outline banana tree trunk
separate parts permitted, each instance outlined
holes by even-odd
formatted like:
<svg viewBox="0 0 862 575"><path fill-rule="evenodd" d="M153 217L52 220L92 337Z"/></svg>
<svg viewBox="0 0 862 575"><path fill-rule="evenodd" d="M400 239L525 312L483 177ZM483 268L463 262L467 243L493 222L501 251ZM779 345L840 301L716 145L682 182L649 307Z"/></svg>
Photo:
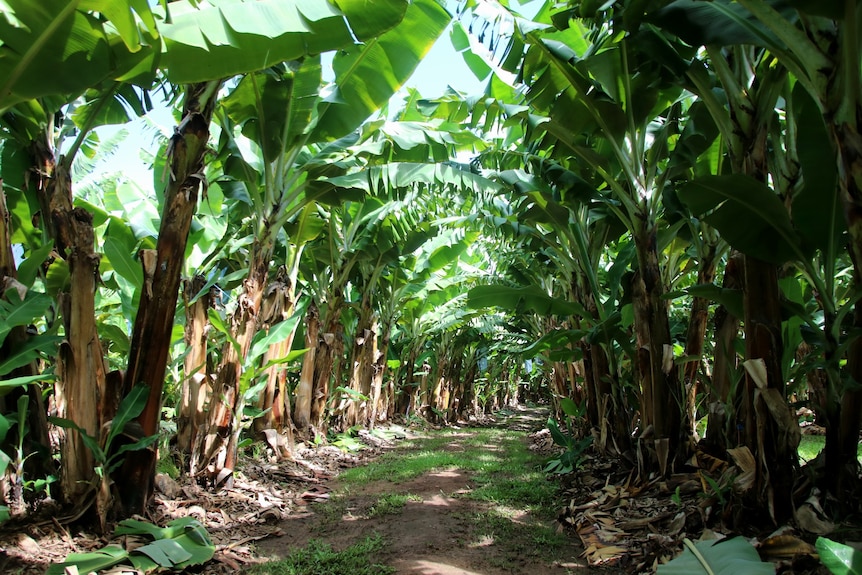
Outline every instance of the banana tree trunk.
<svg viewBox="0 0 862 575"><path fill-rule="evenodd" d="M333 373L337 376L343 351L343 326L341 322L341 315L344 303L343 294L340 289L335 291L328 304L323 334L318 339L314 373L314 386L311 405L310 420L311 425L317 434L325 434L325 423L326 409L330 396L330 390Z"/></svg>
<svg viewBox="0 0 862 575"><path fill-rule="evenodd" d="M294 420L296 427L303 436L307 434L311 427L311 410L314 387L314 368L316 361L320 321L318 307L312 302L309 306L306 316L306 341L305 346L308 350L303 357L300 379L295 395Z"/></svg>
<svg viewBox="0 0 862 575"><path fill-rule="evenodd" d="M388 410L386 405L381 404L382 397L383 381L385 375L387 371L387 361L391 332L391 325L387 322L382 328L382 335L378 337L379 326L374 327L373 332L375 340L373 361L371 367L371 407L370 424L373 428L380 420L381 414L385 416Z"/></svg>
<svg viewBox="0 0 862 575"><path fill-rule="evenodd" d="M661 278L654 227L644 227L633 233L638 260L638 270L634 277L633 296L634 320L638 351L637 362L643 395L642 413L644 417L645 430L651 429L659 471L663 476L672 470L668 465L680 445L679 440L681 421L682 394L678 384L677 373L673 361L673 346L671 341L667 303L663 298L665 290Z"/></svg>
<svg viewBox="0 0 862 575"><path fill-rule="evenodd" d="M230 328L237 345L229 341L223 346L222 359L217 369L205 432L200 435L199 446L200 457L197 464L198 473L203 473L212 483L219 484L230 479L236 464L241 419L244 403L240 386L251 344L259 326L259 318L272 252L272 245L261 246L256 240L252 247L248 275L244 281L239 303L230 323Z"/></svg>
<svg viewBox="0 0 862 575"><path fill-rule="evenodd" d="M455 413L454 407L459 394L459 386L461 382L461 376L464 360L462 351L449 365L444 382L443 391L440 398L438 409L445 414L445 418L448 423L454 421Z"/></svg>
<svg viewBox="0 0 862 575"><path fill-rule="evenodd" d="M33 142L31 149L37 174L36 189L47 230L54 239L57 252L68 262L70 273L70 290L59 297L65 326L66 340L60 346L56 368L55 398L59 417L71 420L89 435L98 437L101 426L105 421L100 400L106 397L105 387L106 369L95 321L95 293L100 257L94 250L94 234L91 215L83 209L73 207L72 184L68 168L63 162L56 163L47 130L43 140ZM96 480L93 455L77 431L68 429L61 447L61 475L60 486L63 499L69 504L86 505L87 495L93 491Z"/></svg>
<svg viewBox="0 0 862 575"><path fill-rule="evenodd" d="M712 384L708 401L707 444L714 449L716 453L722 453L729 447L735 446L742 442L735 436L728 437L728 423L736 421L732 402L735 395L733 391L736 385L735 376L738 364L735 343L739 335L740 319L731 314L725 306L721 305L717 309L714 316L715 345ZM737 252L733 252L726 263L722 285L723 289L741 289L743 284L742 271L742 255Z"/></svg>
<svg viewBox="0 0 862 575"><path fill-rule="evenodd" d="M343 407L338 408L338 412L344 411L344 426L348 428L358 425L367 425L369 416L369 403L371 391L371 367L373 363L376 344L376 327L373 317L373 312L368 296L364 294L360 307L360 314L356 329L350 363L350 377L347 386L353 393L344 395L342 401Z"/></svg>
<svg viewBox="0 0 862 575"><path fill-rule="evenodd" d="M184 337L188 352L184 361L184 377L181 390L180 408L177 420L177 447L180 452L189 456L189 462L197 462L198 455L193 449L197 444L199 430L203 427L206 417L205 406L210 402L211 390L209 382L207 335L209 326L207 313L212 303L212 293L204 293L195 301L190 301L206 286L206 278L199 275L185 281L183 292L186 314L186 323Z"/></svg>
<svg viewBox="0 0 862 575"><path fill-rule="evenodd" d="M689 315L689 324L686 334L685 354L687 358L683 373L686 398L685 416L689 437L696 441L697 435L697 423L696 400L699 388L699 381L698 374L702 356L709 314L709 299L698 297L693 297ZM701 285L710 284L714 281L716 268L716 248L715 244L710 244L700 259L698 271L697 284Z"/></svg>
<svg viewBox="0 0 862 575"><path fill-rule="evenodd" d="M203 178L204 158L209 137L209 129L220 81L187 85L182 121L176 130L169 147L171 176L164 195L164 203L156 249L150 262L143 258L145 282L134 324L124 386L125 395L137 384L145 384L149 389L148 402L138 418L144 437L159 433L162 395L187 241ZM115 479L123 508L127 514L142 514L153 493L156 459L155 449L130 452Z"/></svg>
<svg viewBox="0 0 862 575"><path fill-rule="evenodd" d="M291 409L286 368L282 365L272 365L263 372L267 382L258 399L257 406L264 414L254 420L253 425L256 434L264 436L278 457L289 457L294 445L293 423L290 414ZM284 269L280 269L277 276L266 289L260 315L260 324L262 328L271 328L293 315L295 308L295 299L294 282L288 277ZM271 361L280 359L288 355L292 348L296 330L295 326L286 339L271 345L262 358L262 364L266 365Z"/></svg>
<svg viewBox="0 0 862 575"><path fill-rule="evenodd" d="M464 393L461 399L457 415L458 419L465 417L463 416L472 414L475 401L475 382L478 371L478 363L473 361L464 378Z"/></svg>
<svg viewBox="0 0 862 575"><path fill-rule="evenodd" d="M445 383L445 373L448 368L448 364L451 359L449 355L446 346L441 345L438 349L438 362L427 379L427 393L426 397L422 402L422 407L426 418L435 423L439 423L439 416L437 415L439 408L440 401Z"/></svg>
<svg viewBox="0 0 862 575"><path fill-rule="evenodd" d="M396 406L396 413L406 416L409 414L415 392L417 388L416 384L414 383L415 363L418 356L418 345L411 344L409 353L407 359L404 364L404 378L397 395Z"/></svg>
<svg viewBox="0 0 862 575"><path fill-rule="evenodd" d="M787 434L780 421L774 416L772 406L768 405L767 393L783 399L785 387L781 366L782 338L780 328L781 324L780 293L778 286L776 267L746 255L744 259L745 283L745 313L744 324L747 359L763 361L765 382L755 376L750 369L746 369L745 390L741 411L743 419L743 440L765 464L757 476L756 488L763 502L769 502L775 521L783 521L793 515L792 491L797 464L798 428L795 436ZM797 437L796 441L789 441L788 437Z"/></svg>

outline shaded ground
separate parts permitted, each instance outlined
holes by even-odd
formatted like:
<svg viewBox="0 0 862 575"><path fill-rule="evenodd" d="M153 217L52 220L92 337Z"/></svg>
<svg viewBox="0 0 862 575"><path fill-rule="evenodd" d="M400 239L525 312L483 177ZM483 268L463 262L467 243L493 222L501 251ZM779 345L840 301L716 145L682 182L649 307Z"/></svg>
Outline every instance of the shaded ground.
<svg viewBox="0 0 862 575"><path fill-rule="evenodd" d="M511 573L564 574L583 566L581 542L570 534L556 533L562 527L550 516L540 519L523 509L495 506L491 503L468 498L474 487L474 472L457 468L439 469L400 483L382 480L344 489L336 477L346 469L373 464L377 457L392 450L409 451L416 448L399 433L397 438L360 432L367 449L351 455L333 446L297 449L294 461L267 461L264 453L248 453L232 486L213 493L188 480L178 484L165 476L158 477L156 505L146 520L161 526L178 517L195 517L206 527L218 549L213 560L193 572L209 575L233 574L266 558L282 556L316 538L339 550L376 533L386 541L385 563L395 568L397 573L487 575ZM111 542L126 545L132 543L77 528L75 523L53 515L49 504L41 517L19 525L7 524L0 534L0 574L41 575L50 564L63 561L69 553L94 551ZM486 420L486 424L528 432L544 427L548 411L534 408ZM442 449L456 453L478 432L473 428L451 433ZM482 447L490 454L501 449L496 444Z"/></svg>
<svg viewBox="0 0 862 575"><path fill-rule="evenodd" d="M777 527L738 505L724 505L721 498L730 496L730 481L741 476L742 464L707 457L689 462L693 470L666 478L639 480L631 464L607 456L587 458L576 473L548 479L552 493L562 484L563 494L558 505L549 503L531 508L553 510L539 518L520 506L495 504L478 496L487 486L480 465L439 466L423 474L402 479L378 475L361 483L345 481L355 471L382 469L387 453L414 454L422 449L421 442L401 441L408 436L427 436L431 452L454 456L477 446L477 438L491 435L473 427L435 433L405 430L386 433L359 432L365 449L351 455L334 446L296 449L293 460L269 460L261 449L245 453L233 485L214 492L186 479L180 485L165 476L158 477L156 503L146 520L161 526L178 517L194 517L204 525L217 547L213 560L188 572L210 575L235 575L269 558L282 557L314 540L340 551L376 534L383 543L373 561L394 568L398 574L493 575L512 573L561 574L589 572L606 573L648 573L682 551L682 540L740 535L729 525L748 526L742 534L757 547L761 557L774 562L778 574L824 574L812 546L817 528L837 528L823 523L816 499L809 498L797 511L793 524ZM57 514L49 502L22 524L6 523L0 531L0 574L37 575L73 552L89 552L112 542L127 547L134 541L100 536ZM528 464L533 467L558 452L545 426L547 410L523 409L486 419L482 425L518 430L521 435L498 434L504 442L521 441L540 454ZM505 451L502 444L481 444L480 456L492 459Z"/></svg>
<svg viewBox="0 0 862 575"><path fill-rule="evenodd" d="M543 575L572 573L586 564L577 557L584 551L577 539L555 534L556 521L539 518L525 510L499 506L489 502L472 500L468 497L475 485L472 472L462 469L451 468L429 472L405 482L373 481L360 486L345 486L336 481L332 483L328 501L309 505L306 511L290 518L282 524L283 536L260 541L257 549L264 556L281 557L307 545L311 539L323 540L336 549L343 549L371 535L380 535L386 542L386 555L375 560L396 568L397 574L486 575L529 573ZM534 429L546 420L547 413L528 410L509 420L513 428ZM453 435L443 449L455 452L464 450L464 442L475 436L475 431L465 430ZM393 494L407 499L402 507L381 512L379 507L392 499ZM488 444L487 450L492 451L500 448Z"/></svg>

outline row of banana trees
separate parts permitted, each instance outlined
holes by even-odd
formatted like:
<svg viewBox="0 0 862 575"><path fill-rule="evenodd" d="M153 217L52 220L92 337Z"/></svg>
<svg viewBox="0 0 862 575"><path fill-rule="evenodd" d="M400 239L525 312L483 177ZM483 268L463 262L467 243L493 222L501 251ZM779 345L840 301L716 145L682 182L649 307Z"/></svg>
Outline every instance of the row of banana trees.
<svg viewBox="0 0 862 575"><path fill-rule="evenodd" d="M836 496L858 489L859 346L856 140L859 80L856 2L659 2L547 2L528 20L496 0L462 2L450 38L488 83L482 98L450 93L429 101L410 91L400 112L378 115L453 17L436 0L229 3L57 2L52 13L13 0L0 23L0 66L9 79L0 91L3 192L0 269L3 275L2 400L6 502L21 514L26 498L59 473L57 488L75 516L95 505L98 517L143 511L152 494L160 431L176 444L181 470L215 487L231 480L241 445L249 438L263 439L277 456L288 456L295 441L416 414L440 423L515 401L527 391L582 402L599 451L632 456L642 480L683 469L698 444L721 457L745 447L756 463L755 481L745 497L780 521L792 516L799 435L794 406L808 404L827 429L826 463L817 483ZM92 128L146 114L157 90L174 98L179 123L152 161L156 195L116 175L81 187L88 164L111 148ZM320 53L334 50L332 82L324 81ZM50 455L62 430L58 470Z"/></svg>
<svg viewBox="0 0 862 575"><path fill-rule="evenodd" d="M482 38L489 67L516 74L528 109L501 110L525 134L520 154L494 152L480 159L495 170L524 170L504 178L522 192L519 201L532 238L552 266L551 277L534 285L556 306L576 306L568 323L544 338L547 350L563 346L576 353L578 379L565 378L568 365L558 363L560 395L566 382L584 396L591 425L600 430L600 447L635 448L643 471L664 474L687 463L696 439L696 421L708 413L706 445L720 453L744 445L758 466L750 497L780 521L792 516L799 430L791 406L799 389L788 385L794 375L804 382L813 407L828 430L821 486L844 496L858 489L859 395L858 350L858 166L856 149L860 80L857 2L748 2L637 2L545 4L535 20L526 20L496 2L467 2L469 28ZM669 299L689 296L689 317L675 327ZM709 301L716 303L711 357L705 353ZM511 288L510 303L522 306L540 292ZM486 301L490 289L470 292Z"/></svg>
<svg viewBox="0 0 862 575"><path fill-rule="evenodd" d="M10 503L20 508L24 478L52 475L48 418L65 433L60 445L59 488L63 500L77 505L74 516L94 505L102 522L116 504L126 513L143 510L152 493L157 451L150 447L160 430L167 367L176 325L185 323L189 341L179 405L179 442L191 459L190 470L222 482L234 469L245 388L265 376L264 431L286 412L271 408L279 389L286 400L284 371L277 368L289 360L296 324L296 285L304 246L326 229L344 235L345 246L330 245L329 262L321 252L307 278L330 270L337 279L314 295L309 313L323 306L326 346L340 317L346 286L358 269L373 283L401 249L421 242L431 226L407 229L392 203L360 202L362 190L350 194L322 180L365 162L365 154L381 159L386 148L364 150L376 132L353 133L369 116L385 106L452 18L438 2L339 2L165 3L130 2L59 2L37 8L26 2L9 2L1 25L4 85L2 91L4 220L4 290L8 297L3 345L5 402L3 435L18 448L7 474ZM92 158L102 144L92 129L147 113L155 88L170 93L181 110L176 127L153 162L157 195L149 198L131 182L103 182L86 197L75 197L72 175L81 155ZM391 234L391 247L369 263L370 251L359 252L357 231L374 224ZM321 393L302 384L297 416L316 423L322 415ZM226 317L207 309L215 284L238 289ZM224 345L210 355L205 348L207 325L222 329ZM322 80L321 53L336 50L333 82ZM319 349L317 370L324 370L333 350ZM182 277L186 276L184 307L178 305ZM311 372L309 381L328 381L328 376ZM203 286L189 271L205 272ZM51 357L48 368L37 359ZM17 433L6 433L17 420Z"/></svg>

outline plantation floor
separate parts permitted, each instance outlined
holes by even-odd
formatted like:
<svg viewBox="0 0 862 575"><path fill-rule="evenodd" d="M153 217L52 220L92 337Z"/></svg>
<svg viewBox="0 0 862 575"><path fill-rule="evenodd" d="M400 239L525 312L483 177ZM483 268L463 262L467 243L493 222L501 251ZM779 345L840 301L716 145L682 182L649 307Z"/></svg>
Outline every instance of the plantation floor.
<svg viewBox="0 0 862 575"><path fill-rule="evenodd" d="M525 430L536 430L545 424L547 412L525 409L506 419L505 429L474 429L442 430L407 441L372 462L349 470L319 492L320 500L280 524L284 535L260 541L256 550L263 556L278 558L321 543L335 551L371 543L371 550L343 572L357 573L358 564L370 565L368 573L464 575L491 575L517 573L545 575L584 572L581 542L573 535L558 532L555 513L561 504L556 496L557 482L544 477L540 469L545 458L528 450ZM308 556L303 564L259 566L253 572L277 575L291 573L330 573ZM606 569L594 568L590 571L612 573Z"/></svg>
<svg viewBox="0 0 862 575"><path fill-rule="evenodd" d="M680 552L683 538L745 535L782 575L824 574L811 545L822 522L813 512L817 499L808 498L797 511L795 524L776 529L742 507L721 505L729 493L717 483L705 485L706 467L648 481L636 480L631 465L618 459L588 455L579 471L562 477L547 477L541 468L557 452L545 426L547 410L532 408L497 413L480 426L437 429L390 428L336 441L336 445L296 447L292 459L276 460L258 445L246 450L231 485L213 490L185 477L177 483L164 474L158 475L155 504L144 519L160 526L180 517L194 517L206 528L216 547L213 559L186 572L204 575L382 575L386 574L459 575L618 573L648 573ZM68 554L95 551L110 543L131 549L142 543L134 538L102 536L92 531L92 517L77 521L59 515L56 505L46 500L23 523L8 522L0 528L0 574L41 575L50 564L62 562ZM719 480L730 463L715 464L714 458L708 462ZM342 451L337 445L357 447L361 442L367 447L355 453ZM724 525L733 520L742 531Z"/></svg>

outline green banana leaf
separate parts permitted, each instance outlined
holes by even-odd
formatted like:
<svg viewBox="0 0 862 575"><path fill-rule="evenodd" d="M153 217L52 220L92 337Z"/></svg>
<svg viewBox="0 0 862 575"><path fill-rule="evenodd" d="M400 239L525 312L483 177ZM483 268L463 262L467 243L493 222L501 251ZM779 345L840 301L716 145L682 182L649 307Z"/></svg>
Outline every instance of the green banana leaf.
<svg viewBox="0 0 862 575"><path fill-rule="evenodd" d="M319 119L311 141L319 142L336 139L353 131L373 113L383 107L412 74L422 59L451 21L451 15L435 0L413 0L405 13L403 21L396 27L376 38L356 47L338 52L333 59L333 68L336 78L334 89L318 107Z"/></svg>
<svg viewBox="0 0 862 575"><path fill-rule="evenodd" d="M815 544L822 563L826 566L833 575L862 575L862 552L851 547L828 539L823 537L818 537Z"/></svg>
<svg viewBox="0 0 862 575"><path fill-rule="evenodd" d="M559 315L563 316L576 315L584 317L590 317L584 308L578 303L550 296L538 286L515 287L497 285L473 287L468 293L467 306L473 309L478 309L492 307L498 307L511 310L532 311L541 315Z"/></svg>
<svg viewBox="0 0 862 575"><path fill-rule="evenodd" d="M736 537L717 541L704 541L693 543L689 539L683 540L686 547L681 555L666 564L658 566L656 575L774 575L775 567L770 563L762 562L755 548L743 538Z"/></svg>
<svg viewBox="0 0 862 575"><path fill-rule="evenodd" d="M766 185L748 176L735 174L699 178L684 185L679 191L679 198L690 208L693 213L717 229L730 245L746 254L771 263L780 264L793 260L804 260L800 238L792 224L787 210L776 194Z"/></svg>

